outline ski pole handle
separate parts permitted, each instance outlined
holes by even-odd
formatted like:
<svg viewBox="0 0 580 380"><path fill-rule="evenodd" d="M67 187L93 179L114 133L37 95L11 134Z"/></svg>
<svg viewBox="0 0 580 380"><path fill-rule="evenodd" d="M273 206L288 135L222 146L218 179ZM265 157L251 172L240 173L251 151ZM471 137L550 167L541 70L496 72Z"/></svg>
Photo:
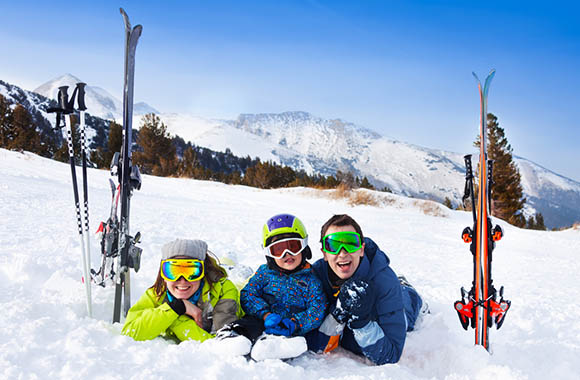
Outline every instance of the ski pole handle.
<svg viewBox="0 0 580 380"><path fill-rule="evenodd" d="M470 154L464 156L464 160L466 168L466 180L469 180L473 178L472 164L471 159L472 155Z"/></svg>
<svg viewBox="0 0 580 380"><path fill-rule="evenodd" d="M59 106L62 111L62 112L66 113L66 111L68 107L68 86L61 86L60 88L59 86L58 100Z"/></svg>
<svg viewBox="0 0 580 380"><path fill-rule="evenodd" d="M77 97L78 101L78 110L81 111L85 111L87 108L85 104L85 88L86 84L81 82L77 83L76 88L78 91Z"/></svg>

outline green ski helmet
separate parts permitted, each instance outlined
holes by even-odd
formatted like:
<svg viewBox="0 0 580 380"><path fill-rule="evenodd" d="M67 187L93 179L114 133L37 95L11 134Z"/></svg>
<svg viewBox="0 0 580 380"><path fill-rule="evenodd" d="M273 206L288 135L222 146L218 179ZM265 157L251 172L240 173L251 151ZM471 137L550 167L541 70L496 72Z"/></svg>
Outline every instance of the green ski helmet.
<svg viewBox="0 0 580 380"><path fill-rule="evenodd" d="M281 234L289 233L298 234L303 239L307 238L307 232L305 227L301 221L296 217L290 214L278 214L267 220L262 229L262 246L266 247L270 238Z"/></svg>

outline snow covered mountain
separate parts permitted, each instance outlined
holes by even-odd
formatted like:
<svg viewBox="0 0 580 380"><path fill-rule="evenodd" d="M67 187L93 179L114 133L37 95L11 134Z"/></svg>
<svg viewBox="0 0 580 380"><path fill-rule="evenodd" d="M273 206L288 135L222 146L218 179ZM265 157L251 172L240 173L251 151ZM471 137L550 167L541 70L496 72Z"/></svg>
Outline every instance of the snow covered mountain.
<svg viewBox="0 0 580 380"><path fill-rule="evenodd" d="M161 119L168 127L169 131L197 145L219 151L231 150L234 155L257 157L264 161L271 160L309 173L334 174L337 170L350 171L360 177L365 176L379 189L386 187L398 194L441 201L448 197L454 205L460 205L464 184L464 167L463 154L422 147L386 138L366 128L338 119L323 119L304 112L287 112L278 114L243 114L234 120L206 119L186 114L160 114ZM568 226L580 220L580 183L557 174L524 158L514 157L522 176L522 182L527 203L525 211L527 217L538 211L543 214L546 226L550 228ZM40 86L38 90L50 96L46 97L0 81L0 92L13 103L23 104L31 113L37 124L49 128L54 122L54 116L48 116L46 110L61 85L75 86L79 79L68 74ZM87 122L93 129L88 136L95 145L104 144L106 137L103 118L120 118L121 106L119 101L105 91L96 87L87 86L87 106L91 115L102 115ZM137 129L140 124L141 114L157 111L144 103L135 103L133 126Z"/></svg>
<svg viewBox="0 0 580 380"><path fill-rule="evenodd" d="M109 120L113 119L118 121L122 119L123 105L121 101L102 88L90 85L90 82L86 87L86 93L85 100L87 108L87 113L105 119ZM33 92L40 94L50 99L56 99L59 86L69 86L69 95L77 84L84 81L70 74L65 74L61 76L45 83L33 90ZM139 116L148 113L160 113L156 110L144 102L134 103L134 115Z"/></svg>
<svg viewBox="0 0 580 380"><path fill-rule="evenodd" d="M349 171L360 177L365 176L378 188L387 187L398 194L441 201L448 197L454 205L459 205L463 194L465 172L463 154L426 148L386 138L365 128L338 119L330 120L319 118L305 112L286 112L279 114L242 114L235 121L211 120L181 115L161 115L161 119L167 124L170 131L198 145L221 151L229 148L235 155L259 157L263 160L270 160L312 173L333 174L338 170ZM570 225L580 219L580 183L557 174L523 158L515 157L516 162L522 175L524 193L529 202L525 212L529 216L538 211L543 214L546 225L550 227ZM474 155L476 161L478 152L473 151Z"/></svg>

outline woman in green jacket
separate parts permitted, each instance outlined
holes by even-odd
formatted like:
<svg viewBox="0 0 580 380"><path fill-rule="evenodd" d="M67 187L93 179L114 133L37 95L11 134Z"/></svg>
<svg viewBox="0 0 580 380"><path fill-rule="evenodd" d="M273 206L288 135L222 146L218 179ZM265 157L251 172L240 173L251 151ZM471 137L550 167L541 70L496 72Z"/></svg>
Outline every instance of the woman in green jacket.
<svg viewBox="0 0 580 380"><path fill-rule="evenodd" d="M207 245L204 241L178 239L163 246L161 263L156 282L129 310L121 333L130 336L136 340L151 340L160 335L178 341L193 340L202 341L212 338L214 333L225 325L241 317L243 313L240 307L238 290L232 282L228 280L226 271L208 254Z"/></svg>

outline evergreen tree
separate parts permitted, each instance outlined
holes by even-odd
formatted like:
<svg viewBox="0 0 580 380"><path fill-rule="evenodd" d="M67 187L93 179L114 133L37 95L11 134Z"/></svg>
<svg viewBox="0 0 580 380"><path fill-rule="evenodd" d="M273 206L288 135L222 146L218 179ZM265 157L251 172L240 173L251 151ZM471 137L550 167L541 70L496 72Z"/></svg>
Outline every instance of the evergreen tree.
<svg viewBox="0 0 580 380"><path fill-rule="evenodd" d="M453 209L453 206L451 201L450 198L446 197L445 196L444 204L447 208L452 209Z"/></svg>
<svg viewBox="0 0 580 380"><path fill-rule="evenodd" d="M196 153L193 148L190 146L183 152L183 156L179 163L177 174L179 177L183 177L194 178L195 172L194 170L198 164L197 160Z"/></svg>
<svg viewBox="0 0 580 380"><path fill-rule="evenodd" d="M114 154L116 152L120 152L122 147L123 137L123 129L121 125L113 121L109 125L109 132L106 149L99 147L91 153L90 160L99 168L109 168Z"/></svg>
<svg viewBox="0 0 580 380"><path fill-rule="evenodd" d="M523 196L523 191L521 183L521 176L517 167L513 160L512 149L505 136L504 129L500 127L496 116L488 112L487 119L487 132L488 142L487 149L488 159L494 160L493 169L492 206L492 215L500 218L518 227L524 227L526 223L525 217L521 214L526 200ZM479 136L475 142L474 146L479 147Z"/></svg>
<svg viewBox="0 0 580 380"><path fill-rule="evenodd" d="M369 190L374 190L375 188L369 181L367 177L366 176L361 180L360 185L360 187L362 188L371 189Z"/></svg>
<svg viewBox="0 0 580 380"><path fill-rule="evenodd" d="M0 147L9 149L10 145L14 138L14 134L12 118L13 113L11 108L9 104L4 97L0 93Z"/></svg>
<svg viewBox="0 0 580 380"><path fill-rule="evenodd" d="M142 150L134 152L133 157L134 163L140 167L142 173L160 176L167 176L176 174L178 164L175 147L165 125L156 114L151 113L143 116L142 123L137 140L137 143Z"/></svg>
<svg viewBox="0 0 580 380"><path fill-rule="evenodd" d="M43 147L41 143L40 136L37 132L29 113L22 105L17 105L14 109L12 114L13 130L13 138L9 145L9 149L22 150L37 153L41 153Z"/></svg>
<svg viewBox="0 0 580 380"><path fill-rule="evenodd" d="M538 213L534 216L530 216L527 222L526 228L536 230L546 230L546 227L544 223L544 219L542 213Z"/></svg>

